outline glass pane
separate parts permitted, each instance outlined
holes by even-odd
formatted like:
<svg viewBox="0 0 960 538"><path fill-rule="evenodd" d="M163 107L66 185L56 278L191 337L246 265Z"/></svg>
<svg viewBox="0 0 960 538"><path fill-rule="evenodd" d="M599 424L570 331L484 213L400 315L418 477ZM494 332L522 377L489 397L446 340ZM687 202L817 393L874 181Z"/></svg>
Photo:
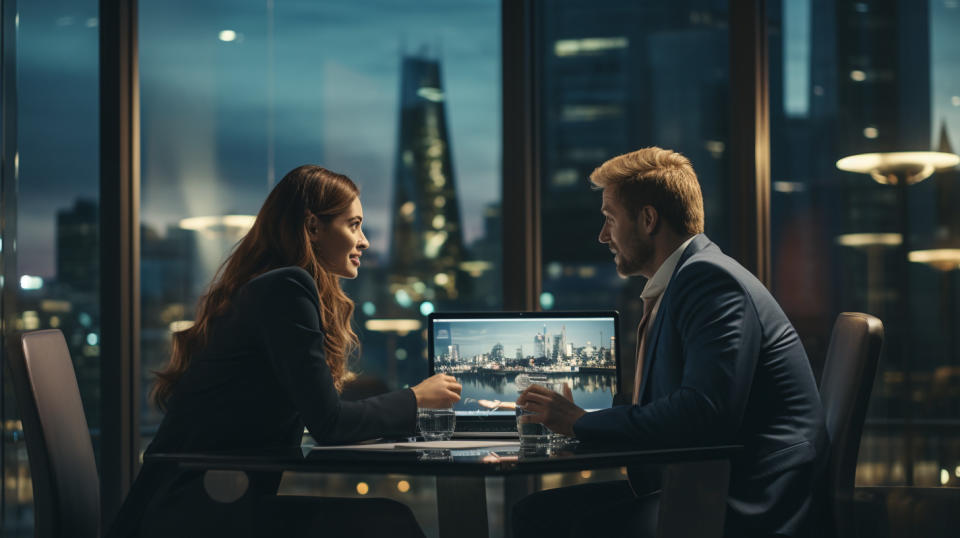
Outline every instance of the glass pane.
<svg viewBox="0 0 960 538"><path fill-rule="evenodd" d="M372 245L364 256L359 279L342 283L356 304L355 321L363 348L353 368L374 384L398 389L426 377L424 319L432 309L491 309L501 306L500 261L500 3L490 0L451 3L336 1L294 3L266 1L199 3L189 0L140 1L140 54L142 143L142 389L146 399L156 370L169 358L171 329L193 318L196 302L233 245L241 238L273 185L294 167L310 162L350 176L360 187L365 216L364 229ZM143 400L144 447L162 415Z"/></svg>
<svg viewBox="0 0 960 538"><path fill-rule="evenodd" d="M588 175L608 158L651 145L677 150L691 159L703 189L707 234L723 248L728 246L727 195L722 186L727 184L728 96L728 38L725 1L709 7L702 2L661 2L565 0L538 4L536 16L541 32L536 45L541 75L540 82L543 291L540 301L542 309L618 309L621 314L621 354L633 357L641 308L639 298L645 279L618 277L609 249L596 241L602 224L600 192L591 191Z"/></svg>
<svg viewBox="0 0 960 538"><path fill-rule="evenodd" d="M4 20L4 31L16 28L17 150L3 159L15 159L19 170L17 178L5 177L4 181L17 181L17 198L5 204L16 209L16 236L4 235L3 255L16 257L16 274L4 274L5 284L18 287L15 329L5 331L5 339L16 339L16 332L56 328L63 332L73 359L84 410L93 438L95 453L99 458L100 388L99 334L100 330L99 279L99 71L98 2L89 0L74 2L45 0L19 3L18 27ZM3 535L33 535L32 487L22 430L9 383L4 388ZM8 349L18 345L8 340Z"/></svg>
<svg viewBox="0 0 960 538"><path fill-rule="evenodd" d="M954 166L930 174L918 173L932 156L912 153L901 167L852 166L841 158L871 153L955 151L960 136L960 41L955 30L960 24L960 3L934 0L904 4L896 1L776 0L767 3L770 20L770 90L772 181L772 252L774 293L800 333L816 371L821 371L834 319L842 311L870 312L885 324L884 352L871 399L857 471L858 485L906 484L927 486L960 485L960 367L956 334L957 312L960 222L957 217L960 175Z"/></svg>

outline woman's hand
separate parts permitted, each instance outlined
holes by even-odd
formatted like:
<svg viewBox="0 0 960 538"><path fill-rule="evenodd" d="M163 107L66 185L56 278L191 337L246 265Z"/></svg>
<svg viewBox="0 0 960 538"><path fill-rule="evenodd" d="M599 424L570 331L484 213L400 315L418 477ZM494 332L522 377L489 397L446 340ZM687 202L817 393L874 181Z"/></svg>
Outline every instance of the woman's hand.
<svg viewBox="0 0 960 538"><path fill-rule="evenodd" d="M428 378L412 388L416 398L418 408L449 408L456 402L460 400L460 395L462 388L461 384L452 376L444 374L437 374Z"/></svg>

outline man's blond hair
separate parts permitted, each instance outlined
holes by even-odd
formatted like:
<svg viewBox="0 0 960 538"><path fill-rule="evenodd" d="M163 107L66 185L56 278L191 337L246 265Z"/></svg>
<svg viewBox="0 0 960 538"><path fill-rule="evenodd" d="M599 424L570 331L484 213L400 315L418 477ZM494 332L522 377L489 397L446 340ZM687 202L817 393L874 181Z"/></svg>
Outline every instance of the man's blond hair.
<svg viewBox="0 0 960 538"><path fill-rule="evenodd" d="M594 170L590 176L591 183L599 189L614 188L613 193L624 205L631 217L635 219L643 206L650 205L656 209L660 217L676 232L683 235L702 233L704 229L704 214L702 194L696 174L689 160L679 153L653 146L641 149L612 158Z"/></svg>

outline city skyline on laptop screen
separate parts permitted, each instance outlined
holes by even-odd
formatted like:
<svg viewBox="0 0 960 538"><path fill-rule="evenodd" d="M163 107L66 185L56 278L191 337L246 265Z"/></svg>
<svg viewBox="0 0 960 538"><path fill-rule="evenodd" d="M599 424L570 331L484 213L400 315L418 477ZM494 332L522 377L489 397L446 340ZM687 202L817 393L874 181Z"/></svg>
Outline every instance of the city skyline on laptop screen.
<svg viewBox="0 0 960 538"><path fill-rule="evenodd" d="M533 313L518 317L455 317L431 316L430 356L434 372L454 375L463 386L461 400L454 405L457 415L495 416L515 414L514 403L527 381L570 384L575 404L585 409L592 410L610 408L616 384L616 332L617 318L615 314L586 316L582 315L538 317Z"/></svg>

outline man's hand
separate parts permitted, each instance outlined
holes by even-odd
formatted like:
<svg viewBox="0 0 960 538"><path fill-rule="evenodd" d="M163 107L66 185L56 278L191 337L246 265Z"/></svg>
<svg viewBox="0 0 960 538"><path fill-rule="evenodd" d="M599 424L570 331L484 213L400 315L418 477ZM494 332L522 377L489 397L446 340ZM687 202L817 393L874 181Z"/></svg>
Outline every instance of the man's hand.
<svg viewBox="0 0 960 538"><path fill-rule="evenodd" d="M516 403L527 411L534 414L520 416L520 421L542 423L553 432L574 437L573 424L587 412L573 404L572 392L568 384L564 384L563 396L544 387L535 384L529 386L520 396Z"/></svg>

